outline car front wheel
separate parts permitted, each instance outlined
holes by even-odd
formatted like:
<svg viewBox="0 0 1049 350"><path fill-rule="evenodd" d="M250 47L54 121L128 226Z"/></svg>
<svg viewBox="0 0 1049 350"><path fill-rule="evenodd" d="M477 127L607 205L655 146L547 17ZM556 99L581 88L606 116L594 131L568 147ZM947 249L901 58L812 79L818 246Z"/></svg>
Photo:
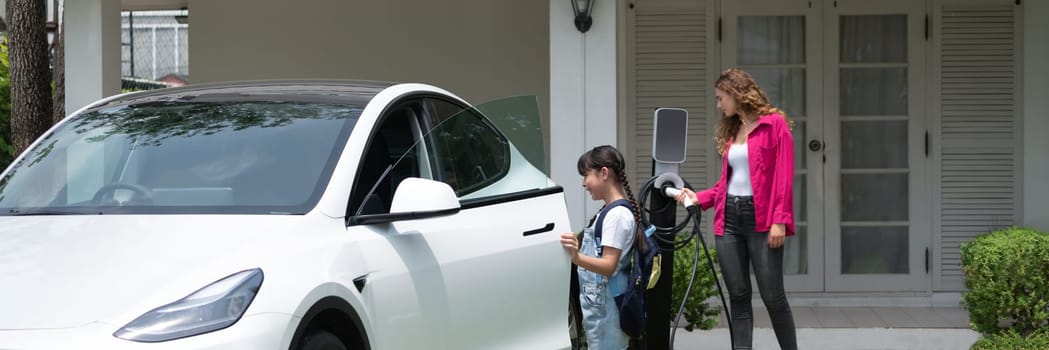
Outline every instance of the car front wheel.
<svg viewBox="0 0 1049 350"><path fill-rule="evenodd" d="M339 338L333 334L324 330L319 329L309 331L300 344L299 350L347 350L347 348Z"/></svg>

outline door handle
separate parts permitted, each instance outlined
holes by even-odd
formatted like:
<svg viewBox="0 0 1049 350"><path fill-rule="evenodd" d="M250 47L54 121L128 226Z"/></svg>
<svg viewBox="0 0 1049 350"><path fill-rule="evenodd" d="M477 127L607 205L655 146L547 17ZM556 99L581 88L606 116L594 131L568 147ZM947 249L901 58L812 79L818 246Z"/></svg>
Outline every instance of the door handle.
<svg viewBox="0 0 1049 350"><path fill-rule="evenodd" d="M814 140L809 141L808 146L811 151L819 151L824 148L824 143L821 141L813 139Z"/></svg>
<svg viewBox="0 0 1049 350"><path fill-rule="evenodd" d="M522 235L526 237L528 236L547 232L553 231L555 224L553 223L547 223L544 227L532 230L526 231Z"/></svg>

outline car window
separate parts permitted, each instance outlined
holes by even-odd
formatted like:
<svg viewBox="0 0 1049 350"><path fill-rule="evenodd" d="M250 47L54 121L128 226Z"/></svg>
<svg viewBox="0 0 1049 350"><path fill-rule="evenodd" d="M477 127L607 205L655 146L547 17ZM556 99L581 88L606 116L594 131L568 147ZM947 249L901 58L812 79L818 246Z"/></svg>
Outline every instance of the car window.
<svg viewBox="0 0 1049 350"><path fill-rule="evenodd" d="M417 140L421 138L421 130L419 124L422 105L420 100L411 100L400 103L386 111L380 119L379 127L375 129L366 147L355 183L349 208L351 215L388 213L396 186L406 177L418 177L424 174L423 167L419 164L425 160L415 157L415 153L410 151ZM405 156L409 160L402 162L397 162Z"/></svg>
<svg viewBox="0 0 1049 350"><path fill-rule="evenodd" d="M462 107L458 104L437 99L424 101L425 117L433 126L410 148L398 157L396 162L389 166L385 161L377 163L365 161L361 172L369 171L382 177L373 188L355 185L355 193L366 193L357 200L363 204L358 206L350 205L351 214L388 214L393 195L401 180L408 177L420 177L445 182L456 192L462 206L480 206L489 203L501 203L500 197L540 189L546 189L555 185L545 173L530 162L486 115L479 112L484 105L473 108ZM383 202L371 202L376 196ZM505 106L505 100L494 101ZM527 110L534 111L539 109L530 106Z"/></svg>
<svg viewBox="0 0 1049 350"><path fill-rule="evenodd" d="M533 95L524 95L501 98L475 106L475 108L489 120L511 144L514 149L523 155L532 166L549 176L549 164L545 148L547 141L542 125L542 120L537 97Z"/></svg>
<svg viewBox="0 0 1049 350"><path fill-rule="evenodd" d="M510 150L508 140L486 119L474 110L460 107L447 101L434 99L432 103L439 125L432 134L430 152L436 161L436 174L440 180L449 184L460 197L468 195L497 181L509 172L510 164Z"/></svg>

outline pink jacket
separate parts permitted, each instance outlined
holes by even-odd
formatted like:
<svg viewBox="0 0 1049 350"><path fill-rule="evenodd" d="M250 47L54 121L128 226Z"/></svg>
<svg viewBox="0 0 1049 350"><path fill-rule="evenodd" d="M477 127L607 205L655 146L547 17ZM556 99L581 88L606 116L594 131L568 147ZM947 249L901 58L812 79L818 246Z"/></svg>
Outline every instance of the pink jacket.
<svg viewBox="0 0 1049 350"><path fill-rule="evenodd" d="M747 145L751 180L755 210L755 232L769 232L772 224L785 224L787 237L795 234L793 211L794 147L792 134L786 120L777 114L760 117L754 129L748 136ZM715 235L721 236L724 232L725 206L728 179L731 175L731 169L728 165L727 157L723 157L723 161L720 179L714 187L697 193L697 201L703 210L715 207L714 226Z"/></svg>

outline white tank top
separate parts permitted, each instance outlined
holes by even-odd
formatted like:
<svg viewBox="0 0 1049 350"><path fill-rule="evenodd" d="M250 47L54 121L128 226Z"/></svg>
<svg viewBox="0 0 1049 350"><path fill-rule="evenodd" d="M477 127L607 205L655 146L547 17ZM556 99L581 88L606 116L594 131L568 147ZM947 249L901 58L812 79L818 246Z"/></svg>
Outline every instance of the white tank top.
<svg viewBox="0 0 1049 350"><path fill-rule="evenodd" d="M727 191L728 195L741 196L753 196L749 172L748 149L746 144L739 145L737 144L732 144L728 153L728 159L729 165L732 169Z"/></svg>

